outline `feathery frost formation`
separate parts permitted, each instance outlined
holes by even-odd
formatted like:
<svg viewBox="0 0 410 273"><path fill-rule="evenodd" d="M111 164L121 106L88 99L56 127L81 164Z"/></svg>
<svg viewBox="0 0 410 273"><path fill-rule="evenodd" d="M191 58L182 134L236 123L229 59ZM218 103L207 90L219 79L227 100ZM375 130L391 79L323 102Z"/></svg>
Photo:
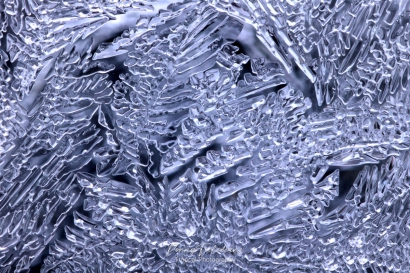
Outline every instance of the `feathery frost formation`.
<svg viewBox="0 0 410 273"><path fill-rule="evenodd" d="M27 272L36 260L42 259L42 273L187 272L410 272L410 190L410 130L410 99L408 89L410 50L410 2L397 0L321 0L219 0L174 2L164 5L163 1L67 0L4 0L0 5L0 273ZM107 42L99 38L111 23L131 17L136 23ZM225 259L225 263L198 259L199 252L174 250L218 249L205 258ZM255 48L250 50L243 45L254 34ZM341 178L352 169L358 172L356 179ZM255 54L261 47L269 54Z"/></svg>

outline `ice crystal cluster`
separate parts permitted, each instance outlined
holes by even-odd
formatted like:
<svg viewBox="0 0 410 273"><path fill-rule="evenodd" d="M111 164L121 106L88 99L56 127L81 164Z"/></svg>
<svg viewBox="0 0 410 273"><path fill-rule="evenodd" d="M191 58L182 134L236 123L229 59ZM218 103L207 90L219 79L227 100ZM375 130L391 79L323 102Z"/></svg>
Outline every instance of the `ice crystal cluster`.
<svg viewBox="0 0 410 273"><path fill-rule="evenodd" d="M410 90L408 86L410 53L410 0L200 0L196 1L128 0L0 0L0 273L28 272L36 267L45 273L208 272L233 273L308 272L410 272ZM229 262L189 261L185 258L197 258L198 253L170 251L173 247L187 250L204 247L220 249L211 255Z"/></svg>

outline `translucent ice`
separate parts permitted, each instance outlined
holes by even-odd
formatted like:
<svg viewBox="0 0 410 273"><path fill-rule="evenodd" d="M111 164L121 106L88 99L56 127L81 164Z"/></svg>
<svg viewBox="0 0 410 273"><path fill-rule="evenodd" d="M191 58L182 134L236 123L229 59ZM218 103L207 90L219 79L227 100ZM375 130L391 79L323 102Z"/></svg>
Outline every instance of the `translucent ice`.
<svg viewBox="0 0 410 273"><path fill-rule="evenodd" d="M0 6L0 272L26 272L41 259L42 272L352 272L409 272L408 251L409 215L409 97L408 93L409 29L409 3L405 1L208 0L165 3L158 1L60 1L4 0ZM183 260L197 257L193 252L171 251L172 247L189 250L204 246L218 249L211 258L231 259L223 263Z"/></svg>

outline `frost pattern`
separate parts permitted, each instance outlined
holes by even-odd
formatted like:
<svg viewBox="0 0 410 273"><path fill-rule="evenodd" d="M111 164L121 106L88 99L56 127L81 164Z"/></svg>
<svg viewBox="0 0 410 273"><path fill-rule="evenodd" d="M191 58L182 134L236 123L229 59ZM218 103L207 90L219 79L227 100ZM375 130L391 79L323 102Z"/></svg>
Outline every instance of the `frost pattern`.
<svg viewBox="0 0 410 273"><path fill-rule="evenodd" d="M7 0L0 4L0 132L0 272L28 272L31 265L48 248L48 255L43 261L42 272L295 272L410 272L408 235L410 231L409 196L409 148L408 41L409 4L405 1L229 0L188 1L167 5L151 1L61 1ZM184 262L179 258L195 257L195 253L168 253L171 244L187 249L204 246L241 250L240 254L220 251L213 256L233 259L230 263ZM111 41L100 42L94 33L126 14L136 14L136 23ZM271 59L242 52L240 37L248 26L252 27L258 40L271 55ZM350 169L361 171L352 184L341 176ZM311 85L302 90L294 87L301 74ZM62 229L66 236L57 236Z"/></svg>

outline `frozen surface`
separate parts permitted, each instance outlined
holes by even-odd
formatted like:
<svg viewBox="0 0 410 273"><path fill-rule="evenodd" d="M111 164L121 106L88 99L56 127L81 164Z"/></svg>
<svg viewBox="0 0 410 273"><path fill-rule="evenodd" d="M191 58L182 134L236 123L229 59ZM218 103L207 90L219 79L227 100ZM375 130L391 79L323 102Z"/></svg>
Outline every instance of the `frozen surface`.
<svg viewBox="0 0 410 273"><path fill-rule="evenodd" d="M40 267L43 273L208 272L313 272L410 272L410 156L410 99L408 86L410 51L410 5L409 1L277 0L139 1L90 0L0 0L0 273L34 271ZM231 259L223 263L182 260L196 257L198 253L168 251L175 246L185 250L203 246L238 250L215 252L211 257Z"/></svg>

